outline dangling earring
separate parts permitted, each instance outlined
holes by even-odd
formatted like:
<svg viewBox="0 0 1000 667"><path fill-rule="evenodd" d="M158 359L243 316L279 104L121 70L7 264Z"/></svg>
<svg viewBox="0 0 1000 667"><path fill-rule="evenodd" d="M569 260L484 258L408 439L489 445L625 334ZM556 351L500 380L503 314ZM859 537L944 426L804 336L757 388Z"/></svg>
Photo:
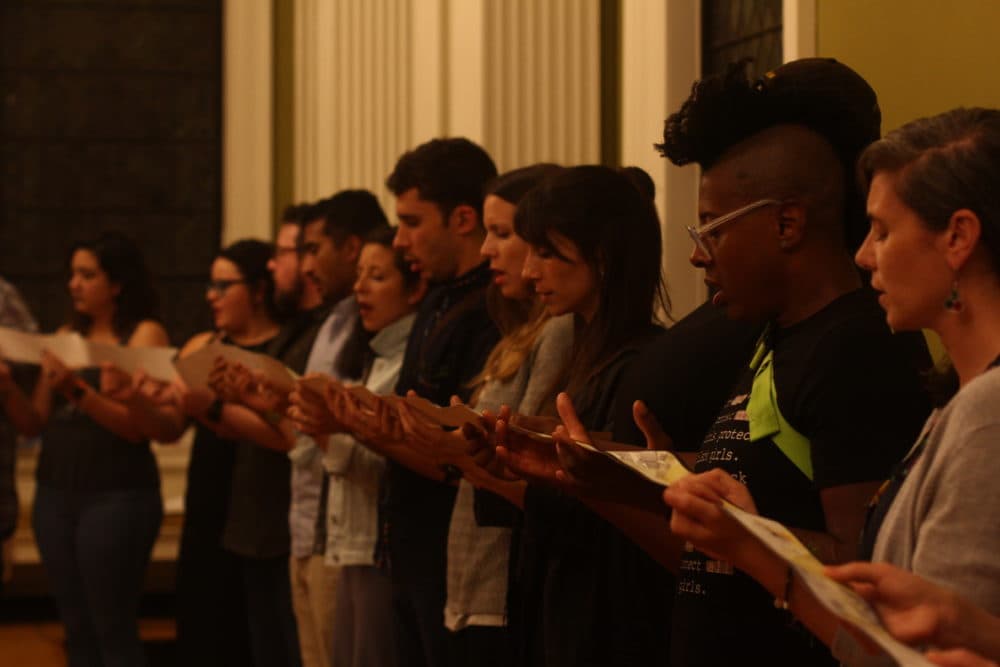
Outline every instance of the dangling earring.
<svg viewBox="0 0 1000 667"><path fill-rule="evenodd" d="M953 312L958 313L962 311L964 307L963 302L959 299L958 282L956 278L953 282L951 291L944 303L945 308Z"/></svg>

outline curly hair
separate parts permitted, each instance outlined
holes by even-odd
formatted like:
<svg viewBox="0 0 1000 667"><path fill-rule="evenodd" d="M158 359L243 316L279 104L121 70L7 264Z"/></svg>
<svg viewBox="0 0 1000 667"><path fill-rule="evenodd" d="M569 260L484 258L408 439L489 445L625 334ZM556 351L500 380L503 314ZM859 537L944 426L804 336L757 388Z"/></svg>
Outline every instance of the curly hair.
<svg viewBox="0 0 1000 667"><path fill-rule="evenodd" d="M708 170L733 146L769 127L784 124L802 125L823 137L833 148L842 164L846 187L844 231L846 247L852 251L857 249L868 230L862 194L854 184L854 168L861 151L880 136L881 114L875 91L857 72L831 58L808 58L787 63L754 82L748 78L748 58L730 64L723 73L694 83L691 94L679 110L666 119L662 143L655 145L662 155L678 165L695 163Z"/></svg>
<svg viewBox="0 0 1000 667"><path fill-rule="evenodd" d="M743 59L729 65L722 74L697 81L692 85L691 93L678 112L672 114L666 119L662 143L655 144L656 149L665 157L678 166L695 163L707 169L729 148L763 128L764 104L759 92L748 79L747 70L751 59Z"/></svg>

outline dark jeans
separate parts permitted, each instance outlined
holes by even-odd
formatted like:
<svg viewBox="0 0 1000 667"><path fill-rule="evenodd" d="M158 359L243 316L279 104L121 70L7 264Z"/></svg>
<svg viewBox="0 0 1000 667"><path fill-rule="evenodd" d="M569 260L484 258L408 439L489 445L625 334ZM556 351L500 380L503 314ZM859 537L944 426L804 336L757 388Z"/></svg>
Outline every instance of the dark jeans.
<svg viewBox="0 0 1000 667"><path fill-rule="evenodd" d="M162 518L162 503L158 488L80 493L38 486L34 502L33 526L38 546L66 632L66 647L70 667L134 667L147 664L138 633L137 612L145 572Z"/></svg>
<svg viewBox="0 0 1000 667"><path fill-rule="evenodd" d="M393 563L392 579L393 629L392 638L395 645L397 667L447 667L452 664L451 659L454 652L451 634L444 626L443 615L446 595L443 583L436 578L420 579L403 575L396 559Z"/></svg>
<svg viewBox="0 0 1000 667"><path fill-rule="evenodd" d="M509 638L506 627L468 626L454 633L453 638L454 659L453 664L468 667L511 667Z"/></svg>
<svg viewBox="0 0 1000 667"><path fill-rule="evenodd" d="M296 622L292 605L288 554L273 558L237 557L242 567L253 667L300 667L301 663Z"/></svg>

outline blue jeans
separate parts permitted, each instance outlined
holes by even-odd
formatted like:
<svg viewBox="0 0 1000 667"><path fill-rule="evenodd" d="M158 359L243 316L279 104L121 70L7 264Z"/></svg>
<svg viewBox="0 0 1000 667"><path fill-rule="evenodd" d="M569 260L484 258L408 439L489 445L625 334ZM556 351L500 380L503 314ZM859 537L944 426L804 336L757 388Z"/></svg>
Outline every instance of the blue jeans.
<svg viewBox="0 0 1000 667"><path fill-rule="evenodd" d="M66 633L66 647L70 667L132 667L146 665L145 653L138 635L137 613L145 572L163 515L159 489L154 488L86 493L80 493L39 486L34 501L33 525L36 539Z"/></svg>

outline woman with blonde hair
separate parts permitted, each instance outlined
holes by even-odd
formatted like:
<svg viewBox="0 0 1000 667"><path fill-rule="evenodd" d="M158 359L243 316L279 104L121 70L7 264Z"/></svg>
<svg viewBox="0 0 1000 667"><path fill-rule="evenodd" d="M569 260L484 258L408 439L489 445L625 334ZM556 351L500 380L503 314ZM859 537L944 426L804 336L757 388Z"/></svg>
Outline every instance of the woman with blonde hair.
<svg viewBox="0 0 1000 667"><path fill-rule="evenodd" d="M399 412L410 444L462 477L450 523L447 560L447 597L444 613L445 625L452 633L463 665L506 665L509 656L505 614L511 529L504 526L482 526L477 523L477 515L515 512L523 503L524 483L500 480L481 468L472 457L486 441L470 431L471 443L459 433L426 427L410 409L403 408ZM529 246L513 229L518 202L547 177L559 171L556 165L538 164L501 174L488 187L484 202L484 223L487 233L480 252L488 259L494 282L487 296L490 313L503 335L473 383L476 388L471 403L480 411L498 412L502 405L513 406L519 414L536 415L564 373L572 345L573 317L551 317L522 273Z"/></svg>

